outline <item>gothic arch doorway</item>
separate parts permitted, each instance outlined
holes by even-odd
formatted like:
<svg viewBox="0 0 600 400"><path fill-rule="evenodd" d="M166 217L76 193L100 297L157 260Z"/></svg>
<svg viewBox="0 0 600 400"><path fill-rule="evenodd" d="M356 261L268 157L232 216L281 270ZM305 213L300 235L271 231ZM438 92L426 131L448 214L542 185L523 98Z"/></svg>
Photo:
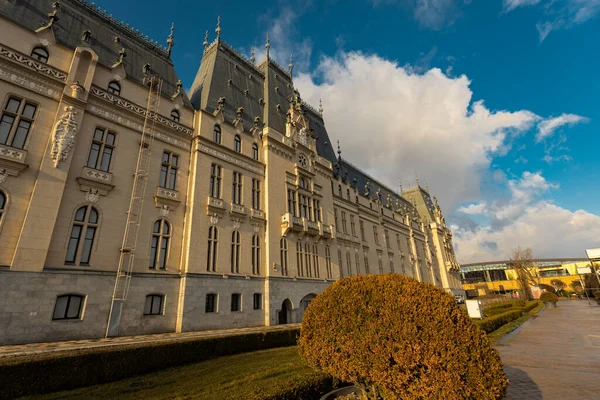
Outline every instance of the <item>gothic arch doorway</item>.
<svg viewBox="0 0 600 400"><path fill-rule="evenodd" d="M278 319L278 323L281 324L286 324L291 323L292 307L291 301L289 299L285 299L282 304L281 309L279 312Z"/></svg>

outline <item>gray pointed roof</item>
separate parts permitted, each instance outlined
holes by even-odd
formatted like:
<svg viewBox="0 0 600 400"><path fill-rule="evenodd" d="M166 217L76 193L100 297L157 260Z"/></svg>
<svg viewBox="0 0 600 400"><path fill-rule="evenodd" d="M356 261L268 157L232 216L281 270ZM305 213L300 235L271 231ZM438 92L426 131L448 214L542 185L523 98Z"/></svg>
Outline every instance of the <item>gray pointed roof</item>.
<svg viewBox="0 0 600 400"><path fill-rule="evenodd" d="M127 55L124 60L124 66L128 78L143 84L144 80L143 68L146 63L150 64L152 70L163 78L163 95L170 97L176 93L179 79L166 49L141 34L133 28L117 20L105 11L83 0L61 0L57 15L58 19L52 26L57 42L67 48L74 49L82 44L82 33L88 29L91 33L91 41L88 45L99 55L99 63L109 68L119 60L119 52L124 47ZM33 0L15 0L3 2L0 8L0 15L34 31L49 23L48 13L53 10L51 1ZM184 93L184 104L190 108L192 106ZM115 36L120 37L120 43L115 43Z"/></svg>

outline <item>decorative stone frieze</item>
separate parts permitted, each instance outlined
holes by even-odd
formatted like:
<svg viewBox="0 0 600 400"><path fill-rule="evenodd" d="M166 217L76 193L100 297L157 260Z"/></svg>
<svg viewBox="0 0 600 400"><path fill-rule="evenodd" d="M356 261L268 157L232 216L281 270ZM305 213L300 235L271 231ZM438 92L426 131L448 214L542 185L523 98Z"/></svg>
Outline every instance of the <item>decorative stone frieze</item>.
<svg viewBox="0 0 600 400"><path fill-rule="evenodd" d="M216 198L209 196L207 198L207 215L217 215L214 213L224 213L225 211L225 202L221 199Z"/></svg>
<svg viewBox="0 0 600 400"><path fill-rule="evenodd" d="M265 220L265 215L264 211L255 209L251 209L251 216L252 218L261 219Z"/></svg>
<svg viewBox="0 0 600 400"><path fill-rule="evenodd" d="M203 144L199 144L199 151L238 166L242 168L258 174L263 174L263 168L259 168L254 166L250 163L239 158L231 156L225 153Z"/></svg>
<svg viewBox="0 0 600 400"><path fill-rule="evenodd" d="M61 81L66 81L67 73L59 70L19 52L4 45L0 45L0 57L2 57L29 68L39 73Z"/></svg>
<svg viewBox="0 0 600 400"><path fill-rule="evenodd" d="M60 99L62 89L58 86L53 86L45 82L44 82L32 73L27 73L24 71L18 73L8 68L6 68L0 65L0 79L8 82L12 84L17 85L40 94L46 97L52 98L56 100ZM50 82L49 78L47 82Z"/></svg>
<svg viewBox="0 0 600 400"><path fill-rule="evenodd" d="M233 214L241 215L242 216L246 216L247 213L246 208L245 206L238 204L232 202L230 205L230 212Z"/></svg>

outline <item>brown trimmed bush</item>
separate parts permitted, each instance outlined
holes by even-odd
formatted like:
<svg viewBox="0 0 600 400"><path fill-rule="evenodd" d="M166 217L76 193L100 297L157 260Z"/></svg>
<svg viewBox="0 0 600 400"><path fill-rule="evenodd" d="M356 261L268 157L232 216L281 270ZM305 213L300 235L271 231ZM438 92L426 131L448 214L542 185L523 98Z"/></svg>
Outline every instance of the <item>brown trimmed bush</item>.
<svg viewBox="0 0 600 400"><path fill-rule="evenodd" d="M541 304L540 301L536 300L532 300L534 301L529 301L526 305L523 310L524 313L526 313L532 310L540 304Z"/></svg>
<svg viewBox="0 0 600 400"><path fill-rule="evenodd" d="M337 281L312 301L304 316L298 350L309 364L345 382L351 382L363 388L369 398L399 399L406 400L429 398L450 399L465 398L482 399L501 399L504 395L507 385L500 358L484 333L473 324L468 316L457 304L454 297L435 287L398 274L355 276Z"/></svg>
<svg viewBox="0 0 600 400"><path fill-rule="evenodd" d="M526 303L524 300L519 300L516 299L512 300L508 300L495 303L493 303L486 308L492 309L501 308L503 308L524 307Z"/></svg>
<svg viewBox="0 0 600 400"><path fill-rule="evenodd" d="M540 299L542 302L547 303L554 303L558 302L559 299L557 295L553 293L549 292L545 292L541 294Z"/></svg>
<svg viewBox="0 0 600 400"><path fill-rule="evenodd" d="M517 309L508 311L504 313L500 314L489 317L482 320L474 321L474 323L482 329L485 333L490 333L498 329L504 325L517 319L523 315L523 309Z"/></svg>

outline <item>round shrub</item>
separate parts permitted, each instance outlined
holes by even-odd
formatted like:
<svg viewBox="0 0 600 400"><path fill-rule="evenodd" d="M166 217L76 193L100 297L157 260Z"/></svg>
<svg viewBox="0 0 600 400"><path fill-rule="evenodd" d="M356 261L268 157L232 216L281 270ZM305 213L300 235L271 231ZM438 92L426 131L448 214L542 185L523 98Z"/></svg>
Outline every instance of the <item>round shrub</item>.
<svg viewBox="0 0 600 400"><path fill-rule="evenodd" d="M501 399L505 393L507 382L498 353L491 345L484 332L473 324L465 311L460 308L453 297L433 285L422 283L401 274L355 276L337 281L313 300L304 315L299 343L299 351L309 364L345 382L351 382L363 388L370 398L399 399Z"/></svg>
<svg viewBox="0 0 600 400"><path fill-rule="evenodd" d="M557 295L553 293L549 292L545 292L541 294L540 299L542 302L547 303L554 303L558 302L559 299Z"/></svg>

